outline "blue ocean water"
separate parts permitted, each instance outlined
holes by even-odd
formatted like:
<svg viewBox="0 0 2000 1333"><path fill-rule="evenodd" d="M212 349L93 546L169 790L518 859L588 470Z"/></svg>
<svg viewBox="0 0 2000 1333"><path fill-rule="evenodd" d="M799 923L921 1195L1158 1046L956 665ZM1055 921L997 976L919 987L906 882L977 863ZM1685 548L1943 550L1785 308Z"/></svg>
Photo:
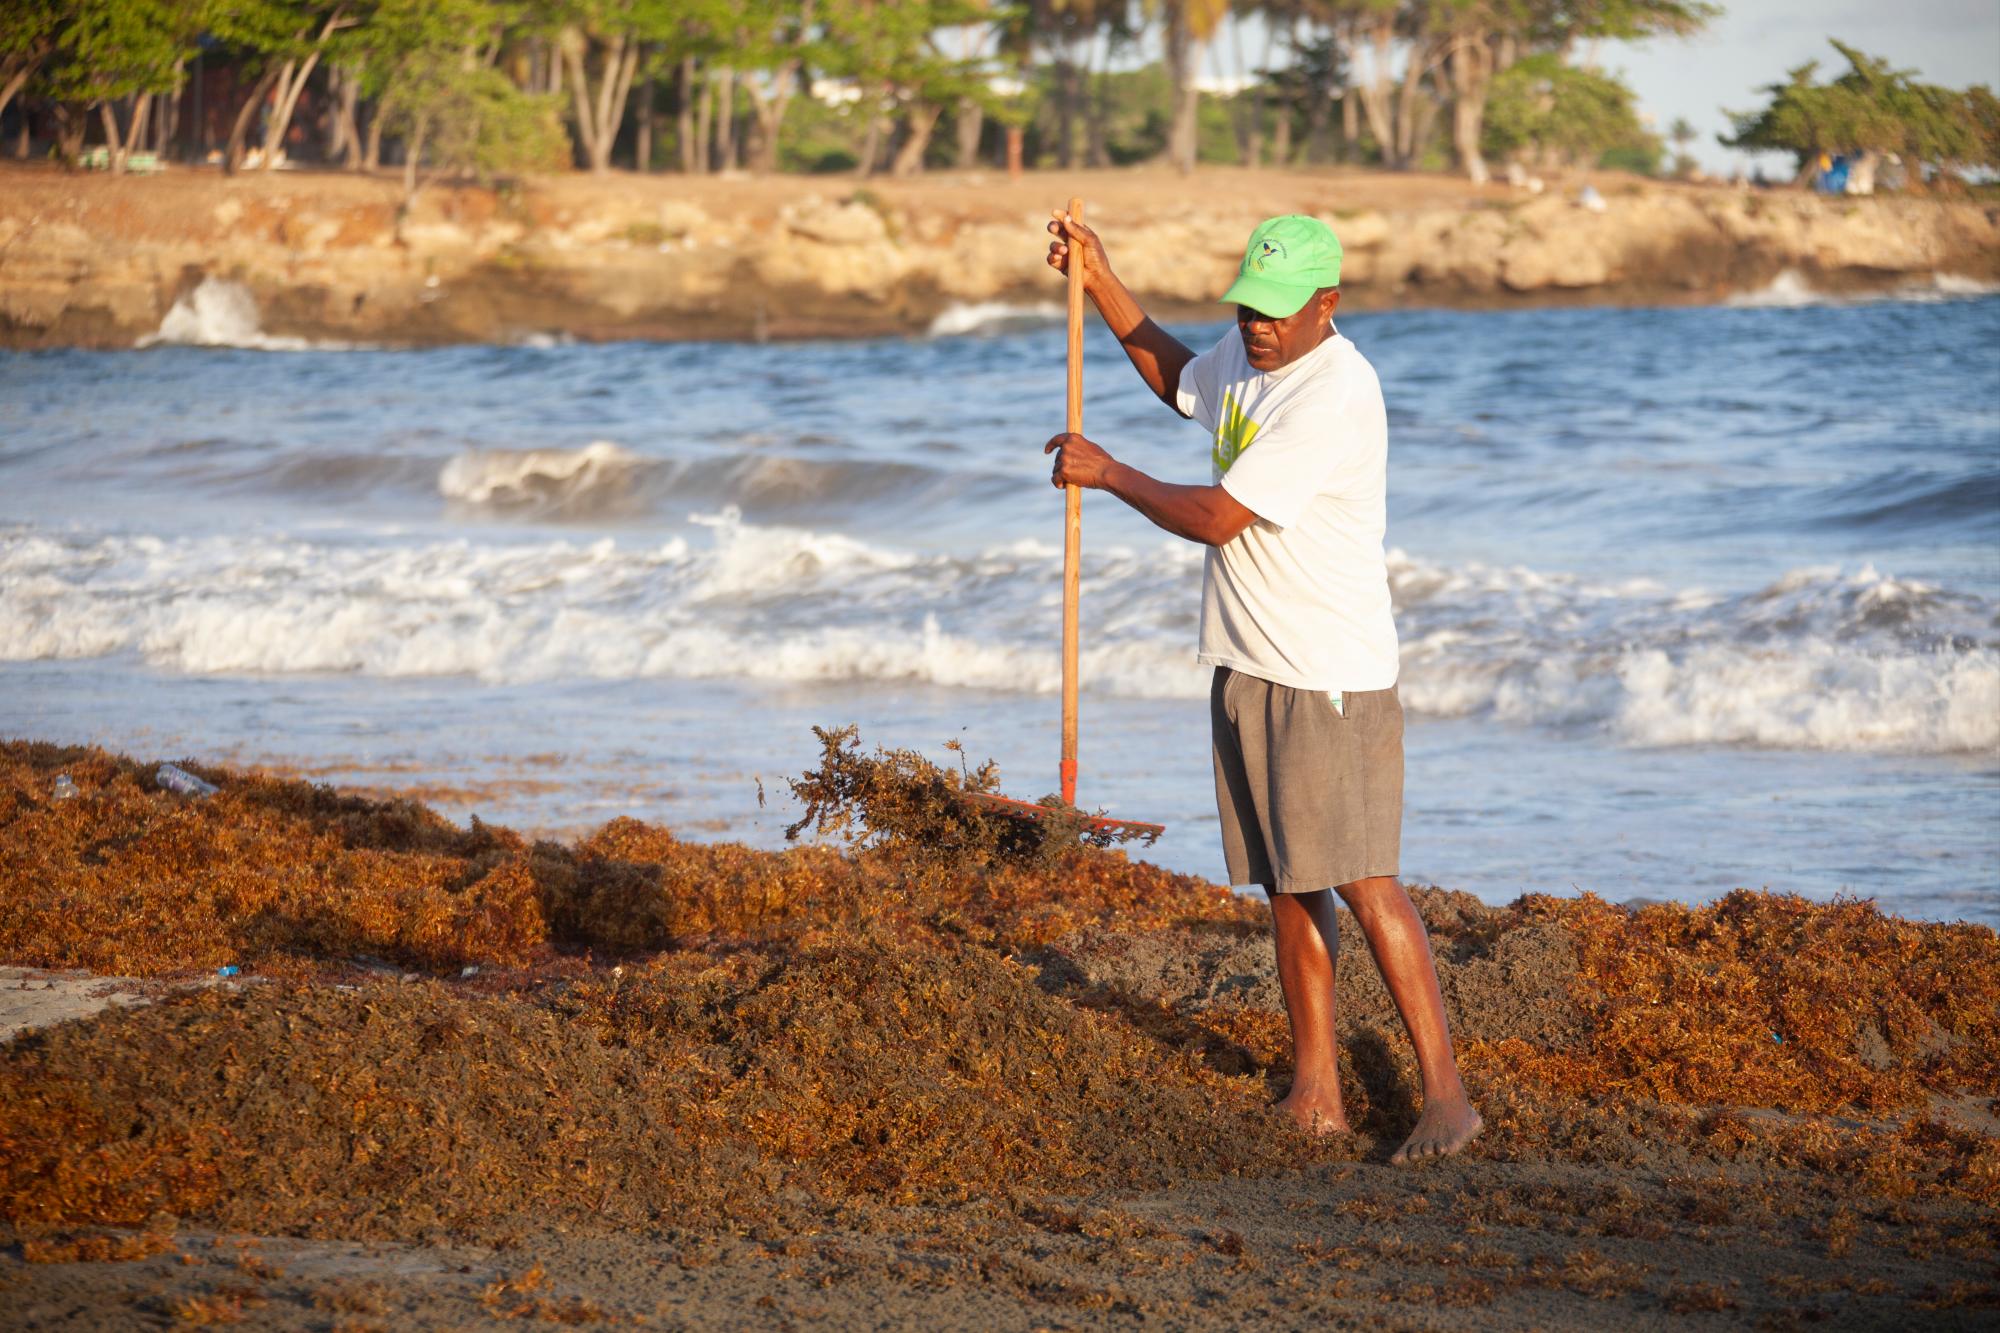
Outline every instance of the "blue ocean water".
<svg viewBox="0 0 2000 1333"><path fill-rule="evenodd" d="M211 333L242 345L0 355L0 733L277 766L337 781L432 792L447 812L564 831L630 812L699 836L775 842L791 816L781 782L813 759L812 725L859 724L867 742L997 757L1014 795L1054 788L1061 506L1040 447L1062 424L1062 332L1029 313L1001 314L957 336L779 345L560 343L405 350L274 345L240 317ZM1405 874L1504 901L1524 891L1701 900L1736 886L1872 896L1908 915L2000 921L2000 298L1775 307L1367 313L1340 322L1382 375L1391 415L1390 563L1411 719ZM1172 825L1155 858L1219 878L1202 671L1192 663L1201 557L1101 495L1085 505L1083 800ZM1091 331L1085 432L1169 480L1206 480L1207 441L1146 394L1108 334ZM1177 330L1199 348L1227 332L1221 323Z"/></svg>

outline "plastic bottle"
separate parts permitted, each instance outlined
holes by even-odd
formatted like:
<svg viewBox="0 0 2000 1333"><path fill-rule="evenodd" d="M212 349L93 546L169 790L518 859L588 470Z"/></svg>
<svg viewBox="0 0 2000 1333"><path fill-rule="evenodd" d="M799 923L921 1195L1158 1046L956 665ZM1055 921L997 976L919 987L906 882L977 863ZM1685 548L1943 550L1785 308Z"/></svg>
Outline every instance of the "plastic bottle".
<svg viewBox="0 0 2000 1333"><path fill-rule="evenodd" d="M155 775L156 782L164 788L189 797L202 798L214 795L220 788L171 763L161 765Z"/></svg>
<svg viewBox="0 0 2000 1333"><path fill-rule="evenodd" d="M60 801L74 799L79 795L79 790L69 775L65 773L59 775L55 780L53 790L53 799Z"/></svg>

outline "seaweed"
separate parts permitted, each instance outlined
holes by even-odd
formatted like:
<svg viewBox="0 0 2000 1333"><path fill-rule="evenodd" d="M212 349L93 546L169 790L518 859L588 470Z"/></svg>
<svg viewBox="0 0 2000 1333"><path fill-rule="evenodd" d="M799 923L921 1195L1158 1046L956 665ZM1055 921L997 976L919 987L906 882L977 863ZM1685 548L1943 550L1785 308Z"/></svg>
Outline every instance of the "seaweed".
<svg viewBox="0 0 2000 1333"><path fill-rule="evenodd" d="M166 978L238 965L239 983L167 992L153 1004L26 1034L0 1047L0 1219L51 1255L128 1252L78 1228L157 1228L161 1217L316 1236L505 1238L554 1221L578 1230L795 1234L885 1208L991 1206L1095 1236L1047 1195L1284 1172L1374 1149L1352 1140L1303 1141L1269 1107L1289 1071L1285 1016L1270 1003L1202 1001L1145 972L1203 939L1233 950L1265 920L1263 905L1082 841L1018 845L968 819L954 794L997 782L989 767L955 776L895 751L864 757L852 731L827 731L823 764L802 779L845 844L768 850L685 842L659 826L618 819L576 843L530 842L496 825L457 826L420 805L201 766L222 792L195 803L158 789L136 763L98 750L0 743L0 956L12 962ZM1482 1007L1460 1023L1462 1065L1489 1125L1476 1156L1650 1167L1682 1181L1747 1165L1781 1169L1874 1199L2000 1200L2000 1140L1936 1113L1940 1098L2000 1094L2000 945L1985 927L1899 921L1866 904L1738 893L1706 907L1615 908L1587 895L1488 909L1462 894L1418 890L1450 994ZM1349 1112L1362 1133L1388 1139L1408 1125L1414 1068L1388 1006L1350 931L1340 981ZM1654 1222L1632 1196L1458 1200L1452 1208L1508 1226L1559 1215L1572 1235L1644 1236ZM1525 1277L1577 1292L1624 1291L1630 1276L1582 1258ZM1115 987L1065 964L1122 947ZM355 958L386 959L419 975L409 983L355 970ZM1421 1200L1354 1216L1384 1226ZM51 800L55 772L71 773L79 795ZM511 1288L494 1299L525 1310L542 1298ZM1425 1298L1478 1303L1476 1283Z"/></svg>

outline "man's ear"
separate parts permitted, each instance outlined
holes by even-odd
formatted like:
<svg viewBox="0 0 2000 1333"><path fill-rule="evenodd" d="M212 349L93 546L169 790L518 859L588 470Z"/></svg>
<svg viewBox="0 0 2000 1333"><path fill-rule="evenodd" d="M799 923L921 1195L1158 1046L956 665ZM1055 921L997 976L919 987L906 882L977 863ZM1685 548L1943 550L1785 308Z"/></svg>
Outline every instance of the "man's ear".
<svg viewBox="0 0 2000 1333"><path fill-rule="evenodd" d="M1340 290L1337 286L1326 290L1322 293L1323 309L1322 318L1328 321L1332 318L1337 308L1340 298Z"/></svg>

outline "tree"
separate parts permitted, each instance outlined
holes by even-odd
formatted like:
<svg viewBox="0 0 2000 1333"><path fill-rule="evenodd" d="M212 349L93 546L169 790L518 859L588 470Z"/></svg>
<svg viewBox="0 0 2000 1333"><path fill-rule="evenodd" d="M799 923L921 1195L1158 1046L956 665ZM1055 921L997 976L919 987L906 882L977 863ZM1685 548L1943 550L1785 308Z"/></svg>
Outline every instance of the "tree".
<svg viewBox="0 0 2000 1333"><path fill-rule="evenodd" d="M1862 180L1871 182L1876 161L1884 154L1896 153L1911 166L1910 183L1921 187L1923 167L1941 175L2000 167L2000 117L1996 117L1994 95L1982 85L1961 91L1916 82L1913 72L1894 70L1884 61L1835 40L1831 43L1848 62L1848 70L1828 84L1814 83L1818 62L1809 62L1790 71L1786 82L1766 86L1772 100L1761 110L1747 113L1728 112L1734 133L1718 137L1722 145L1752 151L1792 152L1801 176L1809 172L1822 154L1857 153Z"/></svg>
<svg viewBox="0 0 2000 1333"><path fill-rule="evenodd" d="M1684 117L1677 117L1669 127L1668 137L1675 147L1675 154L1672 167L1674 176L1681 178L1692 176L1697 171L1697 165L1688 148L1698 136L1694 126Z"/></svg>
<svg viewBox="0 0 2000 1333"><path fill-rule="evenodd" d="M1430 0L1416 7L1423 11L1418 26L1435 34L1451 87L1453 149L1461 168L1477 184L1489 179L1483 152L1483 123L1494 80L1523 55L1532 51L1555 52L1566 59L1578 40L1637 40L1658 35L1686 36L1698 30L1721 11L1707 0Z"/></svg>
<svg viewBox="0 0 2000 1333"><path fill-rule="evenodd" d="M427 157L435 171L487 179L517 171L556 168L568 160L568 145L560 125L557 95L524 93L492 64L503 10L491 0L381 0L369 26L362 76L364 93L379 97L377 124L404 140L404 212L422 186L421 166Z"/></svg>
<svg viewBox="0 0 2000 1333"><path fill-rule="evenodd" d="M1199 96L1195 73L1201 49L1221 25L1229 10L1229 0L1146 0L1149 6L1157 9L1163 21L1168 74L1173 88L1173 112L1169 125L1166 158L1182 174L1191 171L1196 161Z"/></svg>
<svg viewBox="0 0 2000 1333"><path fill-rule="evenodd" d="M59 0L16 0L9 8L6 24L0 26L0 110L1 114L56 51L63 13Z"/></svg>
<svg viewBox="0 0 2000 1333"><path fill-rule="evenodd" d="M777 171L779 138L789 105L799 89L802 71L818 54L816 0L752 0L728 7L739 19L729 30L728 50L733 64L748 75L741 82L750 99L753 116L747 159L752 172Z"/></svg>
<svg viewBox="0 0 2000 1333"><path fill-rule="evenodd" d="M1596 165L1612 154L1622 164L1649 171L1657 166L1661 143L1639 121L1631 89L1612 76L1566 65L1558 53L1547 52L1525 57L1496 79L1484 128L1484 151L1546 167Z"/></svg>
<svg viewBox="0 0 2000 1333"><path fill-rule="evenodd" d="M905 175L920 170L930 139L945 109L962 99L985 91L978 63L947 54L936 42L938 29L963 25L985 18L985 7L973 0L828 0L823 8L827 26L824 48L828 70L853 80L860 93L857 106L863 118L863 142L856 169L864 177L873 171L881 151L881 132L886 115L899 120L901 135L891 166L892 174Z"/></svg>
<svg viewBox="0 0 2000 1333"><path fill-rule="evenodd" d="M574 122L589 170L600 173L609 170L612 149L625 118L630 91L647 42L663 40L676 32L683 7L672 0L571 0L561 12L558 41L573 100Z"/></svg>
<svg viewBox="0 0 2000 1333"><path fill-rule="evenodd" d="M225 169L233 172L241 158L245 132L258 107L268 104L261 146L261 165L266 171L276 166L301 95L338 33L364 23L371 0L244 0L211 5L209 35L252 52L265 63L264 74L236 119L225 155Z"/></svg>
<svg viewBox="0 0 2000 1333"><path fill-rule="evenodd" d="M112 171L120 172L145 132L154 94L170 90L180 83L185 60L192 55L210 16L208 0L69 0L57 9L50 49L43 53L38 69L38 91L57 102L63 114L63 155L72 161L81 149L88 111L95 109L102 119ZM128 105L126 124L119 125L118 104Z"/></svg>

